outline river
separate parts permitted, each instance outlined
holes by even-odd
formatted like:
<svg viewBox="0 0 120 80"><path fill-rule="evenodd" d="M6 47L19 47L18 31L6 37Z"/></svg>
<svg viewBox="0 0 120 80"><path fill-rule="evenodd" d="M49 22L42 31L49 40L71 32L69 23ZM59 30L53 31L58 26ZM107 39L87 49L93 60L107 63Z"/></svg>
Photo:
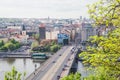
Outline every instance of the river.
<svg viewBox="0 0 120 80"><path fill-rule="evenodd" d="M38 61L40 62L34 62L32 59L28 58L8 58L10 59L6 58L2 58L4 59L0 59L0 80L4 80L4 76L5 72L10 71L11 71L11 70L14 65L17 70L18 71L22 73L26 72L26 76L25 77L29 76L35 69L35 65L37 65L36 69L37 68L40 67L42 62ZM82 63L81 61L78 61L78 67L77 72L80 72L82 77L85 77L89 75L90 74L90 70L89 72ZM23 80L23 76L22 79Z"/></svg>
<svg viewBox="0 0 120 80"><path fill-rule="evenodd" d="M26 72L26 76L25 77L29 76L35 69L35 65L37 65L36 69L37 67L38 69L39 65L40 67L42 62L34 62L32 59L28 58L25 59L21 58L11 58L7 59L9 58L3 58L5 59L0 59L0 80L4 80L4 76L5 72L10 71L11 71L11 70L14 65L17 70L18 71L22 73ZM23 76L22 78L24 78Z"/></svg>
<svg viewBox="0 0 120 80"><path fill-rule="evenodd" d="M82 62L83 61L78 61L78 64L77 73L78 71L81 75L81 79L83 79L83 78L88 76L94 73L93 72L93 71L88 69L88 67L85 67Z"/></svg>

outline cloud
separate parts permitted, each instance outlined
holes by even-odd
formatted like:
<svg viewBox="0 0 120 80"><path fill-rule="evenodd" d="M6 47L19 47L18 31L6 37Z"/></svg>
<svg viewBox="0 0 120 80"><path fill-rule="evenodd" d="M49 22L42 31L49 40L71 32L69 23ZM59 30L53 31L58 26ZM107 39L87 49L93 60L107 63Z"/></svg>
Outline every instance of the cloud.
<svg viewBox="0 0 120 80"><path fill-rule="evenodd" d="M0 0L0 15L1 15L0 17L3 17L1 16L6 17L45 17L49 16L56 17L78 17L82 15L83 16L88 16L87 14L87 10L86 5L90 3L92 3L98 0Z"/></svg>

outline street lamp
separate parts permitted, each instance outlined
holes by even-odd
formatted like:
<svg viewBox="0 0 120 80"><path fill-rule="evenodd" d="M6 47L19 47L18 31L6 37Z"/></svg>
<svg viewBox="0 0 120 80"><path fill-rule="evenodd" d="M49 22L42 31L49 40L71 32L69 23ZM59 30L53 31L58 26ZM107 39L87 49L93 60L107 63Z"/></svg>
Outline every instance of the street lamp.
<svg viewBox="0 0 120 80"><path fill-rule="evenodd" d="M37 69L37 64L35 64L35 72Z"/></svg>

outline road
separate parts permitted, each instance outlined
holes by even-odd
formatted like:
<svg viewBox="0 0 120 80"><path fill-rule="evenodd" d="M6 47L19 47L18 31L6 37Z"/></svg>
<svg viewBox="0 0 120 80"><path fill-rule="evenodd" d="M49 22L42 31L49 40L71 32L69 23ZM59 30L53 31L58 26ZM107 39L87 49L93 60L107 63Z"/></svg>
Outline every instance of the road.
<svg viewBox="0 0 120 80"><path fill-rule="evenodd" d="M72 52L70 57L69 55L69 60L67 61L65 67L64 65L64 70L61 72L60 77L61 78L62 78L69 75L70 71L70 70L72 66L75 62L76 54L77 56L77 51L75 51L79 49L75 49L73 52L73 54Z"/></svg>
<svg viewBox="0 0 120 80"><path fill-rule="evenodd" d="M57 76L59 76L61 73L67 60L68 60L69 56L71 53L72 52L70 52L73 47L74 46L64 46L63 48L56 53L54 54L56 55L54 55L44 63L42 67L39 68L29 76L26 80L56 80Z"/></svg>

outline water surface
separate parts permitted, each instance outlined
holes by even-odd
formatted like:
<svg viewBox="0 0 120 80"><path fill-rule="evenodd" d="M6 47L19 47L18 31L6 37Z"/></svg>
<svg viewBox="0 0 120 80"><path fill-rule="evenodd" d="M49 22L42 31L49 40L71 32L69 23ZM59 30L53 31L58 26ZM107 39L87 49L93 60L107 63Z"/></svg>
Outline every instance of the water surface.
<svg viewBox="0 0 120 80"><path fill-rule="evenodd" d="M25 77L29 76L35 69L35 65L37 65L36 69L37 68L38 68L42 62L39 61L35 62L31 59L27 58L26 59L20 58L11 58L7 59L9 58L3 58L5 59L0 59L0 80L4 80L4 76L5 72L10 71L11 71L11 70L14 65L17 70L18 71L22 73L26 72L26 76Z"/></svg>

